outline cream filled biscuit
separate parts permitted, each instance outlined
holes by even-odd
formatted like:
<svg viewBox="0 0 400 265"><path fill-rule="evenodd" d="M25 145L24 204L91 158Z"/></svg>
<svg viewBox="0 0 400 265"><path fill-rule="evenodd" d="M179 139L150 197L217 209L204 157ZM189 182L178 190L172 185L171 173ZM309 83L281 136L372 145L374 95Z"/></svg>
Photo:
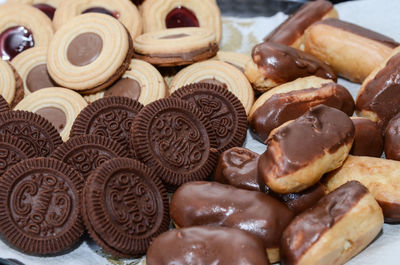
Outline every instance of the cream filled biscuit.
<svg viewBox="0 0 400 265"><path fill-rule="evenodd" d="M169 91L171 94L176 90L183 86L193 83L209 83L221 85L228 89L231 92L239 99L245 108L247 115L254 101L254 92L249 82L244 74L234 66L224 62L213 60L207 60L209 61L200 62L187 67L180 71L173 79L169 87Z"/></svg>
<svg viewBox="0 0 400 265"><path fill-rule="evenodd" d="M319 105L312 108L300 117L293 121L288 122L273 130L267 140L267 150L260 156L258 164L259 176L262 181L273 191L284 194L302 191L318 182L323 174L340 167L348 155L354 139L354 127L352 122L346 114L339 110L323 105Z"/></svg>
<svg viewBox="0 0 400 265"><path fill-rule="evenodd" d="M19 101L21 101L24 95L23 86L22 80L19 75L15 69L10 63L6 61L0 60L0 92L1 96L5 99L12 109Z"/></svg>
<svg viewBox="0 0 400 265"><path fill-rule="evenodd" d="M358 117L351 117L355 128L355 137L352 148L350 154L358 156L366 156L381 157L384 147L384 143L381 130L376 123L366 118ZM391 158L386 155L386 157Z"/></svg>
<svg viewBox="0 0 400 265"><path fill-rule="evenodd" d="M297 216L286 229L282 237L282 260L281 264L286 265L306 265L313 264L338 265L343 264L363 250L378 234L381 230L383 225L383 218L382 211L378 204L374 198L363 185L356 181L352 181L340 187L317 202L312 208Z"/></svg>
<svg viewBox="0 0 400 265"><path fill-rule="evenodd" d="M8 0L8 2L13 3L21 3L31 5L36 8L43 12L45 14L51 19L53 19L55 11L59 5L62 1L63 0Z"/></svg>
<svg viewBox="0 0 400 265"><path fill-rule="evenodd" d="M379 65L391 54L393 49L400 45L396 41L381 34L353 24L336 19L331 18L320 21L314 24L308 28L304 35L304 39L305 51L315 56L330 65L338 75L348 79L351 81L360 83Z"/></svg>
<svg viewBox="0 0 400 265"><path fill-rule="evenodd" d="M297 118L302 115L312 107L322 104L338 109L344 112L349 116L353 115L355 103L351 95L346 88L335 83L331 80L310 76L311 77L300 78L293 81L274 88L266 92L257 99L250 111L249 120L251 130L259 141L264 142L268 137L271 131L286 122Z"/></svg>
<svg viewBox="0 0 400 265"><path fill-rule="evenodd" d="M251 57L248 55L240 53L224 51L218 51L217 55L211 59L213 59L225 62L234 66L240 70L240 71L244 72L246 64L250 61L251 61Z"/></svg>
<svg viewBox="0 0 400 265"><path fill-rule="evenodd" d="M49 74L54 81L61 86L75 90L83 94L90 94L101 90L107 87L121 77L129 66L133 52L132 43L129 35L123 25L113 18L103 14L89 13L72 18L57 31L49 47L47 59L47 66Z"/></svg>
<svg viewBox="0 0 400 265"><path fill-rule="evenodd" d="M222 26L221 15L218 6L215 1L179 0L146 0L140 7L141 14L143 18L143 28L144 32L158 31L159 30L168 28L189 27L202 27L207 28L214 32L218 43L221 41Z"/></svg>
<svg viewBox="0 0 400 265"><path fill-rule="evenodd" d="M336 80L336 75L330 66L321 61L314 56L286 45L269 42L265 42L254 46L252 53L252 60L245 66L245 74L256 90L263 92L277 86L294 80L298 78L315 75L322 78Z"/></svg>

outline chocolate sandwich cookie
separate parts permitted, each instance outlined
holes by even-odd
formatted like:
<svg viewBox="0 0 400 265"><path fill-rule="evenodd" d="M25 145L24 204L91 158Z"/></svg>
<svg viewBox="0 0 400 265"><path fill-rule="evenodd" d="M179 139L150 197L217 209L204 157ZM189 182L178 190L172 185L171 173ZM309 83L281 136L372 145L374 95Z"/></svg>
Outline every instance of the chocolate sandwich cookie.
<svg viewBox="0 0 400 265"><path fill-rule="evenodd" d="M208 83L220 85L224 87L234 94L241 102L245 108L247 114L249 113L250 109L254 102L254 91L246 77L242 72L235 67L227 63L214 60L207 60L209 61L200 62L187 67L180 71L174 78L169 87L171 95L176 90L183 86L193 83Z"/></svg>
<svg viewBox="0 0 400 265"><path fill-rule="evenodd" d="M68 89L56 87L52 87L50 88L44 88L28 95L15 107L15 110L23 110L33 112L42 116L52 123L62 137L63 141L67 141L69 138L70 132L75 119L78 115L87 105L87 103L80 94Z"/></svg>
<svg viewBox="0 0 400 265"><path fill-rule="evenodd" d="M391 119L386 128L384 138L384 146L386 158L400 161L400 114L397 114L396 116ZM381 140L382 140L382 138L380 134L377 138Z"/></svg>
<svg viewBox="0 0 400 265"><path fill-rule="evenodd" d="M160 234L169 229L169 209L167 193L163 185L158 176L153 173L149 168L142 163L136 160L125 158L115 158L103 164L92 173L87 180L83 194L83 219L91 237L106 251L113 255L120 257L137 257L146 253L151 241Z"/></svg>
<svg viewBox="0 0 400 265"><path fill-rule="evenodd" d="M83 94L90 94L101 90L109 86L114 82L119 79L128 68L133 54L132 42L129 34L121 23L108 15L95 13L88 13L72 18L66 23L58 29L50 44L47 56L47 66L49 74L54 81L61 86L75 90Z"/></svg>
<svg viewBox="0 0 400 265"><path fill-rule="evenodd" d="M336 81L337 77L334 71L330 66L312 55L285 45L269 42L265 42L254 46L252 53L252 60L246 65L245 74L256 90L263 92L277 86L297 79L298 78L309 76L317 76L326 79L330 79Z"/></svg>
<svg viewBox="0 0 400 265"><path fill-rule="evenodd" d="M216 2L214 1L208 1L186 0L184 2L179 0L146 0L140 7L141 14L143 18L143 29L145 33L169 28L190 27L202 27L207 28L215 34L217 42L218 44L221 39L222 27L222 23L220 11Z"/></svg>
<svg viewBox="0 0 400 265"><path fill-rule="evenodd" d="M131 63L128 69L120 79L118 80L105 91L102 91L92 95L88 95L84 97L89 103L91 103L98 99L108 96L124 96L139 101L141 104L146 105L156 100L166 97L168 92L167 86L158 70L150 64L142 60L132 59Z"/></svg>
<svg viewBox="0 0 400 265"><path fill-rule="evenodd" d="M105 14L116 19L122 23L128 31L133 40L142 33L142 20L139 12L135 5L129 0L115 0L111 1L107 0L89 0L85 1L77 0L68 0L60 3L54 16L53 23L56 30L59 30L62 26L70 21L74 17L87 13L100 13Z"/></svg>
<svg viewBox="0 0 400 265"><path fill-rule="evenodd" d="M6 3L1 6L0 13L0 51L2 60L12 60L16 55L29 48L43 46L48 46L53 36L53 29L51 20L43 13L37 9L29 5L14 3Z"/></svg>
<svg viewBox="0 0 400 265"><path fill-rule="evenodd" d="M91 173L102 164L113 158L127 157L128 153L120 144L108 138L97 135L82 135L71 138L66 142L59 146L51 155L51 157L70 165L72 167L86 180Z"/></svg>
<svg viewBox="0 0 400 265"><path fill-rule="evenodd" d="M250 61L251 61L251 57L245 54L233 52L222 51L218 51L217 55L211 59L213 59L225 62L234 66L242 72L244 72L246 64Z"/></svg>
<svg viewBox="0 0 400 265"><path fill-rule="evenodd" d="M146 265L164 265L177 264L188 265L197 264L210 265L214 264L225 265L241 265L245 264L260 265L270 265L262 241L248 233L237 229L222 227L201 226L181 229L176 229L166 232L155 239L146 254Z"/></svg>
<svg viewBox="0 0 400 265"><path fill-rule="evenodd" d="M54 14L57 8L62 1L63 0L8 0L8 2L21 3L31 5L36 8L43 12L45 14L52 20L54 16Z"/></svg>
<svg viewBox="0 0 400 265"><path fill-rule="evenodd" d="M0 60L0 94L7 102L12 108L20 101L21 101L24 95L23 83L18 73L15 69L10 63L6 61Z"/></svg>
<svg viewBox="0 0 400 265"><path fill-rule="evenodd" d="M218 157L217 142L215 134L211 124L206 117L194 105L182 100L171 98L159 100L149 104L137 115L132 126L132 143L137 157L153 170L162 180L169 190L173 190L185 183L192 181L205 180L215 167Z"/></svg>
<svg viewBox="0 0 400 265"><path fill-rule="evenodd" d="M5 100L3 96L0 95L0 113L4 112L9 111L11 110L9 105L6 100Z"/></svg>
<svg viewBox="0 0 400 265"><path fill-rule="evenodd" d="M245 109L237 97L222 86L206 83L195 83L183 87L175 91L171 96L173 98L181 99L189 102L195 105L206 117L210 122L217 138L217 149L222 152L232 147L238 146L242 146L245 140L247 131L247 118Z"/></svg>
<svg viewBox="0 0 400 265"><path fill-rule="evenodd" d="M134 42L134 57L148 62L154 65L161 66L177 66L190 64L210 58L216 55L218 48L215 35L212 31L206 28L198 28L192 27L190 28L185 28L167 29L149 32L137 37Z"/></svg>
<svg viewBox="0 0 400 265"><path fill-rule="evenodd" d="M355 128L355 137L352 148L349 154L360 156L366 156L381 157L384 147L384 143L381 130L376 123L366 118L358 117L353 117L351 118ZM386 157L388 157L386 152Z"/></svg>
<svg viewBox="0 0 400 265"><path fill-rule="evenodd" d="M19 163L7 170L0 179L0 231L9 243L25 253L38 255L53 254L67 250L77 242L84 231L84 227L81 217L81 191L84 185L84 181L76 171L67 165L57 160L49 158L33 158Z"/></svg>
<svg viewBox="0 0 400 265"><path fill-rule="evenodd" d="M143 107L140 103L132 99L125 97L105 97L107 98L100 99L91 104L81 111L81 113L76 118L71 131L71 137L88 134L93 135L100 135L112 139L128 150L132 151L130 145L131 138L130 134L130 130L134 120ZM131 155L135 155L132 152Z"/></svg>
<svg viewBox="0 0 400 265"><path fill-rule="evenodd" d="M24 94L27 95L40 89L50 87L55 87L56 85L49 75L47 69L47 47L34 47L23 52L19 54L12 60L11 64L16 70L20 76L23 82Z"/></svg>
<svg viewBox="0 0 400 265"><path fill-rule="evenodd" d="M0 113L0 134L9 134L18 138L23 141L25 145L32 147L34 149L36 157L45 157L50 155L58 146L62 144L62 139L54 126L46 119L41 116L41 115L25 111L7 111L9 112Z"/></svg>

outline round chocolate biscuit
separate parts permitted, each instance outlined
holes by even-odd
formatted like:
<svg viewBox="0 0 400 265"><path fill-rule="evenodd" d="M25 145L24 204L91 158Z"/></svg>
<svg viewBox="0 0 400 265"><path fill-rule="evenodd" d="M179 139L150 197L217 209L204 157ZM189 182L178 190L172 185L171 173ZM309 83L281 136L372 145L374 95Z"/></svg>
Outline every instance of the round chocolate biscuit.
<svg viewBox="0 0 400 265"><path fill-rule="evenodd" d="M85 180L91 173L91 172L105 162L111 159L121 157L126 157L127 153L126 149L116 142L108 138L97 135L80 135L72 138L60 146L52 153L51 157L68 164L78 171Z"/></svg>
<svg viewBox="0 0 400 265"><path fill-rule="evenodd" d="M9 134L18 138L24 142L24 144L33 148L37 157L45 157L50 155L62 142L60 135L52 124L40 115L31 112L23 111L7 111L9 112L0 113L0 134Z"/></svg>
<svg viewBox="0 0 400 265"><path fill-rule="evenodd" d="M211 124L206 117L194 105L182 100L171 98L156 101L144 107L142 111L137 115L132 127L132 143L138 158L155 171L155 172L162 180L168 189L172 190L187 182L194 181L205 180L215 167L218 157L217 142L215 134Z"/></svg>
<svg viewBox="0 0 400 265"><path fill-rule="evenodd" d="M4 112L9 111L11 110L9 105L6 100L5 100L3 96L0 95L0 113Z"/></svg>
<svg viewBox="0 0 400 265"><path fill-rule="evenodd" d="M0 179L0 231L11 244L25 253L42 255L55 253L66 250L77 242L84 231L84 227L81 217L81 191L84 185L84 181L76 171L66 164L52 158L33 158L16 164L4 173Z"/></svg>
<svg viewBox="0 0 400 265"><path fill-rule="evenodd" d="M242 146L245 140L247 131L247 116L244 107L235 95L223 87L214 84L206 83L194 83L183 87L174 92L171 96L177 98L187 101L195 105L207 118L211 123L217 138L217 148L221 152L236 146Z"/></svg>
<svg viewBox="0 0 400 265"><path fill-rule="evenodd" d="M130 128L136 116L144 106L138 102L126 97L105 97L94 102L81 111L74 123L71 132L71 137L85 134L98 135L110 138L120 144L134 155L132 150L129 149Z"/></svg>
<svg viewBox="0 0 400 265"><path fill-rule="evenodd" d="M95 170L89 177L86 183L83 194L83 219L91 237L106 251L113 255L120 257L136 257L145 254L151 242L155 237L169 229L169 203L167 193L160 179L145 165L137 160L125 158L116 158L105 163Z"/></svg>

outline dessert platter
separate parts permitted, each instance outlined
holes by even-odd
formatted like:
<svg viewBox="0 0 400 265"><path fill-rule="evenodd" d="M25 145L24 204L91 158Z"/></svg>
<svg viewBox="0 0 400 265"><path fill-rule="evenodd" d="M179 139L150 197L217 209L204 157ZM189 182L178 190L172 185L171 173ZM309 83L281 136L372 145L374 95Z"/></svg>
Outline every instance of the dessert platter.
<svg viewBox="0 0 400 265"><path fill-rule="evenodd" d="M222 15L216 0L8 0L0 0L0 177L0 264L64 264L161 265L184 264L259 265L280 264L285 265L398 264L400 256L400 76L400 16L400 1L386 0L353 1L334 5L325 0L309 1L290 16L280 13L270 17L255 17L248 13L246 18Z"/></svg>

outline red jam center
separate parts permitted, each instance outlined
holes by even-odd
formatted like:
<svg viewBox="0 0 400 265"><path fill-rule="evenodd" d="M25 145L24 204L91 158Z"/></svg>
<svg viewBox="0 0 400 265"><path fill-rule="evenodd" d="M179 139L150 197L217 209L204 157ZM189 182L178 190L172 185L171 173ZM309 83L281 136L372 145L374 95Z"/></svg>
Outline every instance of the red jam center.
<svg viewBox="0 0 400 265"><path fill-rule="evenodd" d="M121 16L120 15L119 12L115 11L113 12L109 10L102 7L91 7L93 8L89 8L83 11L82 14L89 13L100 13L112 16L117 19Z"/></svg>
<svg viewBox="0 0 400 265"><path fill-rule="evenodd" d="M22 26L16 26L7 29L0 34L0 42L1 60L12 60L15 56L24 51L34 46L34 41L32 33L30 30Z"/></svg>
<svg viewBox="0 0 400 265"><path fill-rule="evenodd" d="M54 15L56 9L53 7L47 4L43 4L45 3L41 4L38 4L32 5L37 8L47 15L51 20L53 19Z"/></svg>
<svg viewBox="0 0 400 265"><path fill-rule="evenodd" d="M195 15L192 11L184 7L178 6L178 7L169 12L169 13L166 18L166 27L169 28L190 27L199 27L199 23L196 16Z"/></svg>

